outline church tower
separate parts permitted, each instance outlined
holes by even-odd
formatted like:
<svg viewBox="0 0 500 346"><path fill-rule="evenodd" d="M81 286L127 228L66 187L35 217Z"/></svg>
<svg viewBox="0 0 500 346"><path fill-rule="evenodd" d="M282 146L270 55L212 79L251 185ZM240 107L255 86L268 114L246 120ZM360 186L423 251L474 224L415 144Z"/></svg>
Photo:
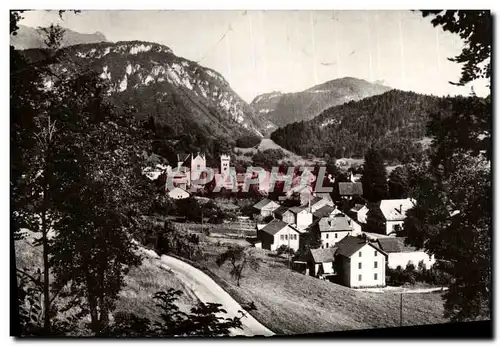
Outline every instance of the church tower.
<svg viewBox="0 0 500 346"><path fill-rule="evenodd" d="M223 178L228 177L230 173L230 156L228 155L222 154L220 158L221 162L221 169L220 173Z"/></svg>

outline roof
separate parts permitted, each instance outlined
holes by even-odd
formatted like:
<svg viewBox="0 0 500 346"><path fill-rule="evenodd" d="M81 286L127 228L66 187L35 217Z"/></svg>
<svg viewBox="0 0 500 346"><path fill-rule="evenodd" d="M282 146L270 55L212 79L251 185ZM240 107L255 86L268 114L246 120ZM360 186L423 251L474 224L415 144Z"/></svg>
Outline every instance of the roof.
<svg viewBox="0 0 500 346"><path fill-rule="evenodd" d="M383 254L386 255L386 253L375 246L367 240L357 237L350 236L346 236L338 242L336 244L337 250L337 254L347 257L351 257L356 252L367 244Z"/></svg>
<svg viewBox="0 0 500 346"><path fill-rule="evenodd" d="M343 215L341 216L336 216L328 218L327 217L320 219L319 224L318 222L320 232L326 232L345 231L349 231L353 230L349 222L349 219Z"/></svg>
<svg viewBox="0 0 500 346"><path fill-rule="evenodd" d="M412 199L408 198L406 199L400 199L382 200L380 203L380 209L382 213L387 221L401 221L405 219L407 210L413 208L415 201Z"/></svg>
<svg viewBox="0 0 500 346"><path fill-rule="evenodd" d="M356 212L360 211L364 206L365 208L365 205L361 204L355 204L355 206L349 210Z"/></svg>
<svg viewBox="0 0 500 346"><path fill-rule="evenodd" d="M274 209L274 213L281 216L286 213L289 209L288 208L284 206L281 206L275 210Z"/></svg>
<svg viewBox="0 0 500 346"><path fill-rule="evenodd" d="M362 183L358 182L355 183L351 182L339 182L339 194L342 195L362 195L363 193Z"/></svg>
<svg viewBox="0 0 500 346"><path fill-rule="evenodd" d="M320 197L315 197L310 201L310 205L312 206L317 203L321 202L324 199Z"/></svg>
<svg viewBox="0 0 500 346"><path fill-rule="evenodd" d="M268 204L273 203L277 204L276 202L266 198L262 200L253 206L255 207L253 208L260 209L261 209L268 205Z"/></svg>
<svg viewBox="0 0 500 346"><path fill-rule="evenodd" d="M335 256L337 251L337 247L333 247L329 248L326 248L310 249L310 252L314 262L317 263L334 262Z"/></svg>
<svg viewBox="0 0 500 346"><path fill-rule="evenodd" d="M377 241L380 247L383 251L387 253L408 252L413 252L420 251L416 248L411 246L405 245L405 238L403 237L390 237L386 238L379 238Z"/></svg>
<svg viewBox="0 0 500 346"><path fill-rule="evenodd" d="M325 205L314 212L313 215L317 218L321 218L325 217L330 216L332 212L337 208L334 207L329 205Z"/></svg>
<svg viewBox="0 0 500 346"><path fill-rule="evenodd" d="M189 192L179 187L175 187L170 190L169 189L169 193L178 193L182 192L187 194L190 195Z"/></svg>
<svg viewBox="0 0 500 346"><path fill-rule="evenodd" d="M307 211L307 208L302 206L295 206L297 207L292 207L288 209L295 214L297 214L305 210Z"/></svg>
<svg viewBox="0 0 500 346"><path fill-rule="evenodd" d="M297 230L292 227L291 227L286 223L278 219L275 219L270 222L264 227L261 230L273 236L284 228L289 227L294 230L298 232Z"/></svg>

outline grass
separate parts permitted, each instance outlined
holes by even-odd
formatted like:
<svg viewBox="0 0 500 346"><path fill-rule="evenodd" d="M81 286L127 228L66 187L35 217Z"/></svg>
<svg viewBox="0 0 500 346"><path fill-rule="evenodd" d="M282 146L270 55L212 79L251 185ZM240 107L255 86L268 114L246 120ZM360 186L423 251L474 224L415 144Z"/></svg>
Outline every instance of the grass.
<svg viewBox="0 0 500 346"><path fill-rule="evenodd" d="M278 334L293 334L362 329L390 327L399 326L400 295L392 293L375 293L358 291L326 281L297 273L288 269L282 259L269 257L267 250L250 249L261 261L260 269L256 272L246 270L241 281L241 287L237 287L234 281L229 274L229 265L218 267L215 263L215 257L224 250L222 246L207 242L205 246L205 258L198 261L209 275L213 278L241 304L253 301L258 309L250 312L259 321ZM440 293L404 295L403 316L403 326L444 323L442 298Z"/></svg>
<svg viewBox="0 0 500 346"><path fill-rule="evenodd" d="M159 291L166 291L170 288L182 291L183 293L176 302L181 311L188 312L192 307L198 303L198 299L189 288L185 287L183 283L170 271L160 266L161 262L152 251L142 249L142 254L144 258L140 266L132 268L125 278L125 286L120 293L116 305L116 311L132 312L140 316L149 318L155 321L159 316L159 310L156 306L152 296ZM20 269L27 268L31 272L38 268L42 269L42 253L40 247L32 247L33 237L30 233L27 238L23 240L19 240L15 242L15 249L16 267ZM81 330L75 331L75 335L81 335L86 332L81 324ZM61 304L62 300L56 299L56 304Z"/></svg>

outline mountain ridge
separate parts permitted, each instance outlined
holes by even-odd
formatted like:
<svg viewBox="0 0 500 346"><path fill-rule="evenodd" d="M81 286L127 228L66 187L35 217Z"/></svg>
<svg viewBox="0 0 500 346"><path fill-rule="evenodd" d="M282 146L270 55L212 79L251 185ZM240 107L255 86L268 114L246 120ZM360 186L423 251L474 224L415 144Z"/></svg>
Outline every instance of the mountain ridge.
<svg viewBox="0 0 500 346"><path fill-rule="evenodd" d="M24 25L18 25L19 27L15 35L10 35L10 43L14 48L19 50L32 49L40 49L45 47L44 39L45 40L43 31L39 28L35 28ZM66 47L74 45L88 43L109 42L103 33L98 31L91 34L77 32L67 28L64 28L64 34L61 46Z"/></svg>
<svg viewBox="0 0 500 346"><path fill-rule="evenodd" d="M281 127L297 121L311 120L325 110L331 107L343 104L350 101L355 101L391 90L391 87L369 82L362 79L351 77L345 77L325 82L311 87L302 91L290 93L272 92L256 96L251 104L259 115L277 125Z"/></svg>
<svg viewBox="0 0 500 346"><path fill-rule="evenodd" d="M105 80L108 86L107 95L119 108L134 107L136 116L142 119L152 119L156 127L162 127L164 135L163 141L183 138L185 145L182 149L195 151L203 145L203 141L211 139L213 146L220 146L220 141L231 143L240 136L251 135L262 138L266 133L266 129L275 128L267 121L256 116L254 111L231 87L220 73L188 59L175 55L169 47L158 43L143 41L122 41L79 44L61 48L58 53L62 57L56 69L71 69L72 65L88 68L98 73L101 79ZM21 52L32 61L39 61L44 59L45 49L28 49Z"/></svg>

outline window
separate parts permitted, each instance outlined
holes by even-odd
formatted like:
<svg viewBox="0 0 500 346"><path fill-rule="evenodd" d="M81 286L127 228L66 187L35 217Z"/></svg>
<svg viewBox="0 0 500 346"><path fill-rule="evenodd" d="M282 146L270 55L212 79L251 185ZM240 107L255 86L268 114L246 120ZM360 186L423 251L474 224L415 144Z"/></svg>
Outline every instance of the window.
<svg viewBox="0 0 500 346"><path fill-rule="evenodd" d="M358 281L362 281L362 275L360 275L362 274L358 275Z"/></svg>
<svg viewBox="0 0 500 346"><path fill-rule="evenodd" d="M376 257L378 253L375 249L374 254L375 258Z"/></svg>
<svg viewBox="0 0 500 346"><path fill-rule="evenodd" d="M329 246L329 245L330 244L326 243L326 248L330 247Z"/></svg>
<svg viewBox="0 0 500 346"><path fill-rule="evenodd" d="M359 257L362 257L362 252L360 251L359 253Z"/></svg>
<svg viewBox="0 0 500 346"><path fill-rule="evenodd" d="M197 170L201 169L200 168L200 164L197 164Z"/></svg>
<svg viewBox="0 0 500 346"><path fill-rule="evenodd" d="M284 240L284 235L280 235L280 239L283 240Z"/></svg>
<svg viewBox="0 0 500 346"><path fill-rule="evenodd" d="M335 238L337 239L338 238L338 234L336 232L335 234Z"/></svg>
<svg viewBox="0 0 500 346"><path fill-rule="evenodd" d="M378 278L378 277L377 273L374 273L374 280L377 280Z"/></svg>
<svg viewBox="0 0 500 346"><path fill-rule="evenodd" d="M375 269L378 268L378 263L376 260L374 263L374 267Z"/></svg>
<svg viewBox="0 0 500 346"><path fill-rule="evenodd" d="M326 233L326 239L330 238L329 237L329 235L330 234Z"/></svg>
<svg viewBox="0 0 500 346"><path fill-rule="evenodd" d="M358 264L358 269L362 269L362 264L360 261Z"/></svg>
<svg viewBox="0 0 500 346"><path fill-rule="evenodd" d="M289 235L285 234L285 240L288 240L288 236Z"/></svg>

